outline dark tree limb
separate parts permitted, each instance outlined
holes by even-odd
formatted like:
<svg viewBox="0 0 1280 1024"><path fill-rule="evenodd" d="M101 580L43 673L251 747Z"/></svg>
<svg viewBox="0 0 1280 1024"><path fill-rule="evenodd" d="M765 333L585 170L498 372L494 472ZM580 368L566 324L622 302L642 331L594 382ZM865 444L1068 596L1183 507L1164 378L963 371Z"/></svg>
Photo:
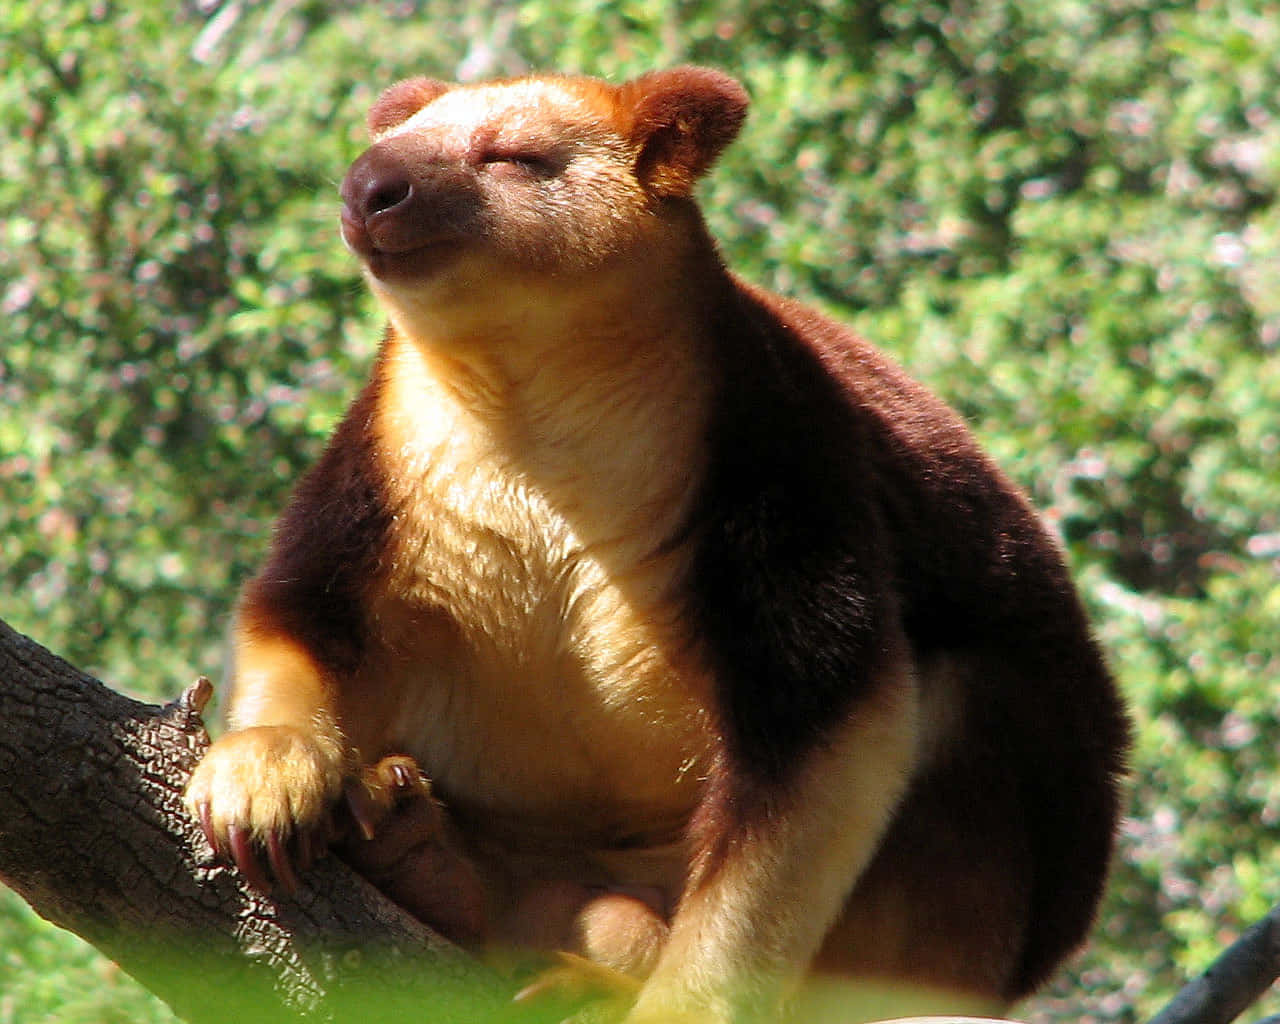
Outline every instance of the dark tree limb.
<svg viewBox="0 0 1280 1024"><path fill-rule="evenodd" d="M232 870L217 863L198 826L182 807L181 794L189 773L209 743L199 715L210 689L205 680L165 707L146 705L119 695L0 622L0 878L48 920L79 935L109 956L190 1022L323 1021L394 1021L471 1022L509 1019L509 993L494 974L411 918L333 856L325 858L308 874L297 897L272 900L258 895Z"/></svg>
<svg viewBox="0 0 1280 1024"><path fill-rule="evenodd" d="M1228 1024L1263 995L1280 976L1280 904L1248 929L1197 978L1186 985L1164 1009L1152 1020L1151 1024Z"/></svg>

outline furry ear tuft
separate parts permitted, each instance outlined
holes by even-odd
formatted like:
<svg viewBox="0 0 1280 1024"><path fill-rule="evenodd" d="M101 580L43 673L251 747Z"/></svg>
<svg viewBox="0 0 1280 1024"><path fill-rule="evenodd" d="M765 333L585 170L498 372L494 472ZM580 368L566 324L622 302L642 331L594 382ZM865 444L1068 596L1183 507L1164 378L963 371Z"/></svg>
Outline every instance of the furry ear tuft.
<svg viewBox="0 0 1280 1024"><path fill-rule="evenodd" d="M657 195L670 198L689 197L698 178L706 172L725 147L736 137L746 116L749 98L740 84L725 74L708 68L688 66L648 73L619 87L620 112L628 125L628 136L638 149L636 172L641 184Z"/></svg>
<svg viewBox="0 0 1280 1024"><path fill-rule="evenodd" d="M366 122L370 135L375 138L392 127L402 123L427 104L451 88L449 83L423 77L416 77L397 82L384 91L371 107L368 113Z"/></svg>

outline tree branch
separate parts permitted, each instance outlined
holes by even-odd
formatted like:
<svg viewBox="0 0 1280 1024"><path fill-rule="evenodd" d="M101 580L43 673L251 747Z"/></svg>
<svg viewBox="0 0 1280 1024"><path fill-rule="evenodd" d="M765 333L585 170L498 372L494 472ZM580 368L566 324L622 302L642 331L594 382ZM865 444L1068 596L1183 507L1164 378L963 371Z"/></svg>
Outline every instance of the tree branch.
<svg viewBox="0 0 1280 1024"><path fill-rule="evenodd" d="M1249 928L1198 977L1183 987L1170 1003L1152 1020L1150 1024L1228 1024L1264 994L1280 975L1280 904Z"/></svg>
<svg viewBox="0 0 1280 1024"><path fill-rule="evenodd" d="M159 708L120 696L0 622L0 878L49 920L78 934L113 959L191 1024L291 1020L345 1022L430 1020L441 1024L512 1019L509 991L496 975L407 915L335 857L324 858L307 876L296 898L268 899L250 890L236 872L217 863L198 826L182 807L181 795L191 769L209 744L199 715L211 690L206 680L193 686L176 702Z"/></svg>

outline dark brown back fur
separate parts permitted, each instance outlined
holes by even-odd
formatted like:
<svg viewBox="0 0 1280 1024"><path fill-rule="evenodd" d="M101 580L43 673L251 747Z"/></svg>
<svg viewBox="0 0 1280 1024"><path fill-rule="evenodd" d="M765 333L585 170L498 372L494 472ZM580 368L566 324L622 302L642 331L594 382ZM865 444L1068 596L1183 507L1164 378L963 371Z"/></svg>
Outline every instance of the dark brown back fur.
<svg viewBox="0 0 1280 1024"><path fill-rule="evenodd" d="M722 716L741 775L775 783L855 704L866 684L885 617L900 617L929 695L928 666L943 662L967 687L960 744L918 778L863 885L863 892L898 889L924 935L937 908L957 908L950 930L970 935L977 921L988 921L991 942L1021 945L1014 972L1001 981L1011 998L1030 992L1085 934L1107 872L1128 730L1124 714L1057 549L1019 493L982 453L955 414L868 344L835 323L793 304L740 284L724 297L715 332L725 379L703 512L701 560L693 583L700 618L720 661ZM1001 914L1000 886L1030 891L1026 903ZM956 892L984 877L980 900L955 899Z"/></svg>

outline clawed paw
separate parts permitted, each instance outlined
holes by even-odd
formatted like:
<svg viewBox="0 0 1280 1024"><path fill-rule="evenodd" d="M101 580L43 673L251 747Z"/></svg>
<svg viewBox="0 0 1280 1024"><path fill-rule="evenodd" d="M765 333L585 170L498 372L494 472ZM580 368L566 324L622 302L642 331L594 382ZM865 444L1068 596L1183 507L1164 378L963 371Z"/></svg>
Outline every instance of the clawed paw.
<svg viewBox="0 0 1280 1024"><path fill-rule="evenodd" d="M443 807L431 795L430 788L413 761L406 757L387 757L344 785L346 810L356 826L334 844L338 855L392 900L449 939L467 947L481 944L486 930L486 904L484 883L470 857L466 854Z"/></svg>
<svg viewBox="0 0 1280 1024"><path fill-rule="evenodd" d="M343 780L342 791L343 800L339 807L339 836L347 832L342 815L346 816L364 840L373 840L390 813L404 802L414 798L431 799L430 785L414 760L406 755L390 755L373 764L363 767Z"/></svg>
<svg viewBox="0 0 1280 1024"><path fill-rule="evenodd" d="M291 894L299 888L298 878L337 840L353 828L370 837L398 799L427 786L411 757L391 757L357 771L348 769L341 741L285 726L261 726L230 732L215 742L195 770L185 793L185 802L218 857L234 865L251 887L267 895L276 888Z"/></svg>

